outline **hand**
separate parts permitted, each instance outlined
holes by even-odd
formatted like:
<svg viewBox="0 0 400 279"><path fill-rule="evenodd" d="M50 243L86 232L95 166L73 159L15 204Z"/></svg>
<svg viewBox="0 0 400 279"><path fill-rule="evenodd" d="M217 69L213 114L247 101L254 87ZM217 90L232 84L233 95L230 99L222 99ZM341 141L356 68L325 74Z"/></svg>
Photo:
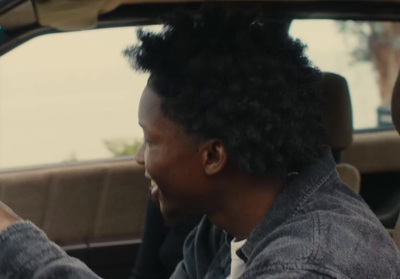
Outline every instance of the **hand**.
<svg viewBox="0 0 400 279"><path fill-rule="evenodd" d="M4 230L4 229L13 224L21 220L23 220L18 216L8 207L4 204L5 203L0 202L0 231Z"/></svg>

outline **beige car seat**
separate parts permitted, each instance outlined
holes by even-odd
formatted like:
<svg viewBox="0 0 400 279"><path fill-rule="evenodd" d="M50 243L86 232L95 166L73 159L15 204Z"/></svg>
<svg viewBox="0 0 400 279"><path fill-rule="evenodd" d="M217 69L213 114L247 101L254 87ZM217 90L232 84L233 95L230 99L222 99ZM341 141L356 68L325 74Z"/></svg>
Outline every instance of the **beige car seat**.
<svg viewBox="0 0 400 279"><path fill-rule="evenodd" d="M328 132L327 144L331 147L333 155L337 164L337 171L341 180L351 188L355 192L359 194L360 190L360 175L358 170L352 165L341 162L341 152L351 145L353 138L352 113L348 84L344 77L334 73L324 72L322 79L322 89L324 104L324 108L326 112L326 117Z"/></svg>

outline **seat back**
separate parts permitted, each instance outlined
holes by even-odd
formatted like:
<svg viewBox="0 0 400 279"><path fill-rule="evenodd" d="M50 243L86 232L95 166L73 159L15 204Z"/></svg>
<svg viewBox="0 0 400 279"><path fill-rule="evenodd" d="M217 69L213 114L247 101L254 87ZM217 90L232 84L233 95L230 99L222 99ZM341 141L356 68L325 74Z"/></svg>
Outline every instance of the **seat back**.
<svg viewBox="0 0 400 279"><path fill-rule="evenodd" d="M356 193L360 193L360 175L358 170L353 165L341 163L341 157L342 151L349 147L352 142L353 133L351 101L347 82L344 77L334 73L324 72L322 78L322 91L324 103L324 109L326 112L326 122L328 130L327 144L331 147L333 155L337 164L337 171L341 180L352 189Z"/></svg>
<svg viewBox="0 0 400 279"><path fill-rule="evenodd" d="M86 243L90 241L97 241L103 239L140 238L142 233L145 215L146 201L148 193L148 182L144 176L144 169L133 160L125 161L109 162L75 166L5 173L0 174L0 191L1 199L12 208L18 214L24 218L32 221L46 232L50 239L62 245L73 243Z"/></svg>
<svg viewBox="0 0 400 279"><path fill-rule="evenodd" d="M133 158L109 160L103 162L75 164L67 166L4 172L0 173L0 198L7 204L20 216L33 222L45 231L50 239L61 245L68 254L81 260L103 278L128 278L135 261L139 247L144 225L149 182L144 176L144 167L138 165Z"/></svg>
<svg viewBox="0 0 400 279"><path fill-rule="evenodd" d="M361 179L360 174L356 167L352 165L345 163L339 163L341 164L337 164L336 169L339 175L341 181L347 185L355 192L358 194L360 193L360 185Z"/></svg>

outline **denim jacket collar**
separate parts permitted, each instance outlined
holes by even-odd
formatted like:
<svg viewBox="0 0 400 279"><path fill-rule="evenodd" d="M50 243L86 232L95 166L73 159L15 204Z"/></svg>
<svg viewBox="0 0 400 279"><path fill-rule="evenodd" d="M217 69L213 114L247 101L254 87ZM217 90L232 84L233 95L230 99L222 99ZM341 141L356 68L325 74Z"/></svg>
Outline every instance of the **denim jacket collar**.
<svg viewBox="0 0 400 279"><path fill-rule="evenodd" d="M315 163L307 166L302 170L300 175L296 175L287 185L269 209L262 221L253 231L249 237L246 243L238 252L238 256L240 257L246 262L247 260L260 242L259 241L290 218L301 210L304 204L310 196L311 196L333 175L339 178L336 172L335 163L330 148L326 146L323 156Z"/></svg>

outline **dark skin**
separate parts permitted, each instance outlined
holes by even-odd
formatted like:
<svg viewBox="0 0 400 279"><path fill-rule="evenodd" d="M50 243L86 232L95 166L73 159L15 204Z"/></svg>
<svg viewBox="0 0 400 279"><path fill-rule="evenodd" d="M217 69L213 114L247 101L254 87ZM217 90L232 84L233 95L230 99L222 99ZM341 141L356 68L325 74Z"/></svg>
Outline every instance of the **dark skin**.
<svg viewBox="0 0 400 279"><path fill-rule="evenodd" d="M206 214L212 223L228 232L239 241L248 237L255 227L259 224L271 205L287 183L279 177L254 175L242 172L229 162L229 157L221 140L215 138L203 139L186 133L183 127L177 123L164 116L161 110L162 99L148 85L143 92L139 107L139 124L143 127L145 142L136 155L136 159L138 163L145 166L146 176L152 179L157 185L152 190L152 196L159 201L161 211L166 218L179 218L179 215L197 213Z"/></svg>
<svg viewBox="0 0 400 279"><path fill-rule="evenodd" d="M1 202L0 203L0 231L17 222L23 219L19 218L13 211Z"/></svg>

